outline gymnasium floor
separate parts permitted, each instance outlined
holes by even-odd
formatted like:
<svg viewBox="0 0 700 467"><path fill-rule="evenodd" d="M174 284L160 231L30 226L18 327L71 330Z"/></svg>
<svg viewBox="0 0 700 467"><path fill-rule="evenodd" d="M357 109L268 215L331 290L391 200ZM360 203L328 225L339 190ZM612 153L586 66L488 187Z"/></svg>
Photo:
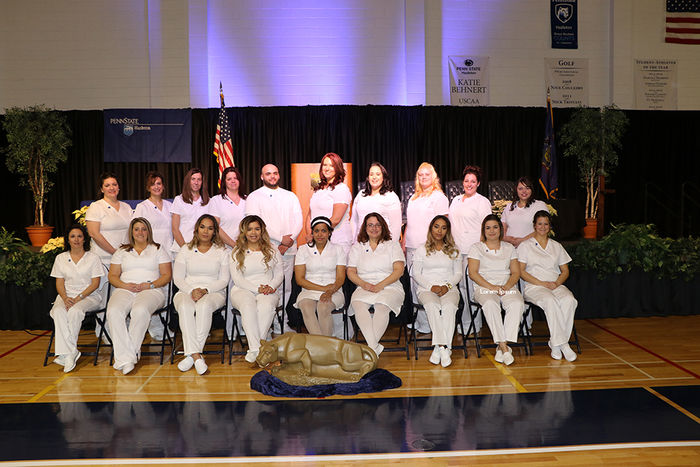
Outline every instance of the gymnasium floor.
<svg viewBox="0 0 700 467"><path fill-rule="evenodd" d="M237 356L231 366L209 358L209 374L180 373L175 365L159 365L157 357L144 357L134 372L126 377L110 368L106 350L96 367L84 357L73 372L65 375L56 364L42 365L49 335L39 332L0 331L0 465L219 465L230 463L265 465L385 465L403 463L411 465L700 465L700 322L700 316L658 318L580 320L576 323L583 352L576 362L554 361L541 346L529 357L520 348L515 351L516 362L507 368L493 361L493 349L485 350L479 359L470 345L468 360L456 350L448 370L428 363L429 352L421 352L418 360L406 360L404 353L383 353L379 365L403 379L402 387L379 393L308 400L271 398L251 390L248 383L257 370Z"/></svg>

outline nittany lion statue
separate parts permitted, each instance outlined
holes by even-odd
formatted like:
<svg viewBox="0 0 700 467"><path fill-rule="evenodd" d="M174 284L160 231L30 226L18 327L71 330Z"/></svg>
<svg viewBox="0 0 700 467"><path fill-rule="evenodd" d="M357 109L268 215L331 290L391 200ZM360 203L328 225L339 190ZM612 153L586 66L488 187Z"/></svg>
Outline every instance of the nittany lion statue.
<svg viewBox="0 0 700 467"><path fill-rule="evenodd" d="M346 381L359 381L363 376L376 368L378 358L374 351L366 345L350 342L332 337L295 333L286 333L269 341L261 340L261 346L256 361L259 366L266 369L278 362L301 365L300 373L305 376L328 378Z"/></svg>

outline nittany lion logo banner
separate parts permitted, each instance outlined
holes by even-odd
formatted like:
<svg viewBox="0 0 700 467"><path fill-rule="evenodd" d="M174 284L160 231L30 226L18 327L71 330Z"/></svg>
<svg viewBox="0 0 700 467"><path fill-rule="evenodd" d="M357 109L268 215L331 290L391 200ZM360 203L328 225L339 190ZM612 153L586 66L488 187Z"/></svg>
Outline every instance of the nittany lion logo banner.
<svg viewBox="0 0 700 467"><path fill-rule="evenodd" d="M563 49L578 49L577 32L577 24L578 20L577 13L577 0L570 0L566 1L556 0L550 0L551 4L551 28L552 48Z"/></svg>

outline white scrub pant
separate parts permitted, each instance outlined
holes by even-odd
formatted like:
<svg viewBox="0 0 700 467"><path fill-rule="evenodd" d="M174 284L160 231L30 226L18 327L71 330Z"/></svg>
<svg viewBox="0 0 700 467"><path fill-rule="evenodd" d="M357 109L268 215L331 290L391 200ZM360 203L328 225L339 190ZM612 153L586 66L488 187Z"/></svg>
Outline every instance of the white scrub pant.
<svg viewBox="0 0 700 467"><path fill-rule="evenodd" d="M265 338L275 316L275 309L279 301L279 295L275 293L267 295L263 294L254 294L247 290L236 287L230 292L230 299L231 305L241 313L242 324L248 341L249 350L254 351L259 350L261 338Z"/></svg>
<svg viewBox="0 0 700 467"><path fill-rule="evenodd" d="M179 292L173 297L173 302L179 316L179 324L182 335L184 350L184 354L187 356L198 353L202 353L207 338L210 332L213 312L222 307L225 303L226 299L224 290L219 292L208 293L203 296L196 302L192 299L190 294Z"/></svg>
<svg viewBox="0 0 700 467"><path fill-rule="evenodd" d="M519 326L524 312L524 304L522 296L515 286L508 290L505 295L501 296L490 290L481 287L475 284L474 287L474 300L482 306L484 316L493 337L494 343L511 342L517 342ZM501 305L505 311L505 318L501 318Z"/></svg>
<svg viewBox="0 0 700 467"><path fill-rule="evenodd" d="M426 310L419 309L415 321L415 326L417 331L425 334L426 333L431 332L432 327ZM413 262L413 258L416 248L406 248L406 268L410 275ZM411 276L410 282L411 294L413 303L417 303L419 299L416 294L417 286Z"/></svg>
<svg viewBox="0 0 700 467"><path fill-rule="evenodd" d="M457 290L453 288L441 297L430 291L424 291L418 294L418 299L425 309L432 334L432 346L440 345L451 348L454 333L456 314L459 302L459 294Z"/></svg>
<svg viewBox="0 0 700 467"><path fill-rule="evenodd" d="M92 293L91 295L79 301L67 310L64 302L60 295L56 297L54 304L50 311L50 316L54 319L55 337L55 349L54 353L58 356L72 355L77 353L77 342L83 320L86 312L96 310L101 308L101 296Z"/></svg>
<svg viewBox="0 0 700 467"><path fill-rule="evenodd" d="M115 359L113 367L119 371L127 364L137 364L140 348L145 336L146 331L149 325L151 316L157 309L163 307L166 301L164 291L160 289L149 289L136 293L120 288L114 288L107 306L107 323L112 340ZM127 328L126 319L130 315L130 322Z"/></svg>
<svg viewBox="0 0 700 467"><path fill-rule="evenodd" d="M374 313L369 312L370 305L359 301L352 301L351 303L354 310L357 323L364 336L368 346L376 351L378 345L388 326L391 311L390 308L382 304L374 304Z"/></svg>
<svg viewBox="0 0 700 467"><path fill-rule="evenodd" d="M545 287L528 284L524 290L525 299L533 303L543 309L550 332L550 341L552 346L559 346L568 343L573 328L575 311L578 303L569 289L562 285L553 290L551 290Z"/></svg>

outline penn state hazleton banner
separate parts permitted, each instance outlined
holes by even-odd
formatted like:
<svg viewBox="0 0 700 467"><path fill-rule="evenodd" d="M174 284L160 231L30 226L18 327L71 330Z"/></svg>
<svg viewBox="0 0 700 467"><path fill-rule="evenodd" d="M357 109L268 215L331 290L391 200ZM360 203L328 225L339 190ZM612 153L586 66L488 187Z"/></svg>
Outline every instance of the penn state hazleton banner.
<svg viewBox="0 0 700 467"><path fill-rule="evenodd" d="M105 109L104 114L104 162L178 162L191 163L191 136L192 132L191 109Z"/></svg>
<svg viewBox="0 0 700 467"><path fill-rule="evenodd" d="M460 106L484 106L489 105L489 78L488 69L489 57L469 56L448 56L450 83L450 101L451 105Z"/></svg>
<svg viewBox="0 0 700 467"><path fill-rule="evenodd" d="M634 74L635 96L635 108L641 110L677 110L678 106L677 97L677 60L673 59L635 59Z"/></svg>
<svg viewBox="0 0 700 467"><path fill-rule="evenodd" d="M545 89L549 89L551 98L551 103L553 107L570 107L587 106L589 101L589 87L588 83L589 67L589 62L587 58L544 58L545 70Z"/></svg>
<svg viewBox="0 0 700 467"><path fill-rule="evenodd" d="M577 9L577 0L570 0L566 1L556 0L550 0L551 36L551 47L555 49L578 49L578 35L577 24L578 20Z"/></svg>

